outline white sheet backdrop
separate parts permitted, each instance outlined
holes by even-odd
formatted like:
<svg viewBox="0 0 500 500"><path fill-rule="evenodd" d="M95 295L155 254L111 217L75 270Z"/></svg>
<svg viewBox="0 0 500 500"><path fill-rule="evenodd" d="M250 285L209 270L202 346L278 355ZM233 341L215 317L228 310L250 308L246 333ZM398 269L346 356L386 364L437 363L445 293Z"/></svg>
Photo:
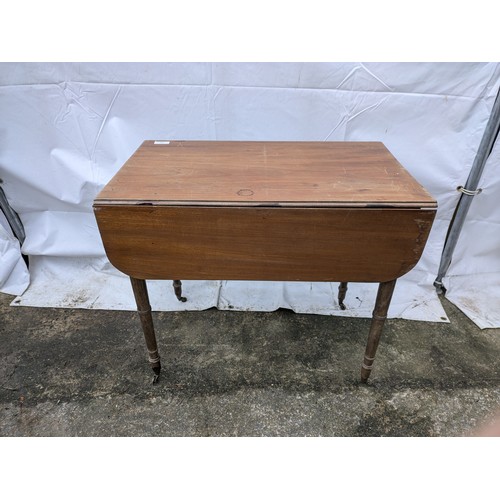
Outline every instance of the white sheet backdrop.
<svg viewBox="0 0 500 500"><path fill-rule="evenodd" d="M91 208L93 198L144 139L383 141L395 156L439 201L438 215L422 259L414 270L399 280L389 314L393 317L433 321L448 321L433 288L446 231L458 197L456 189L467 178L500 82L500 63L34 63L0 63L0 175L8 199L21 218L27 235L22 251L30 256L30 278L13 240L0 230L0 291L21 294L13 303L18 305L131 309L135 308L127 280L107 262ZM188 303L178 304L168 281L151 283L151 297L154 310L201 309L214 306L224 309L272 310L283 306L302 312L370 317L376 285L351 284L347 297L347 311L340 311L336 301L336 283L184 282ZM486 169L482 193L474 202L448 276L449 297L482 326L500 326L500 317L491 313L499 300L486 292L475 305L473 291L481 288L487 275L493 293L500 291L500 244L499 240L500 206L499 153L497 148Z"/></svg>

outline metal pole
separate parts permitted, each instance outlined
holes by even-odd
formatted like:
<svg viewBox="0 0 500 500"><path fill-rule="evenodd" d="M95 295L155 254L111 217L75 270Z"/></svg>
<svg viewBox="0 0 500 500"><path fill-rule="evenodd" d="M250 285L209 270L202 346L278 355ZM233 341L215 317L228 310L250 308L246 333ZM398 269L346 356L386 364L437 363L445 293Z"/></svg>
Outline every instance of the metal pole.
<svg viewBox="0 0 500 500"><path fill-rule="evenodd" d="M496 141L500 128L500 90L499 90L491 113L465 186L460 186L457 188L462 193L457 204L456 208L448 229L448 233L446 237L439 268L434 284L438 293L445 294L446 290L442 283L442 279L445 275L451 263L453 253L465 221L466 217L474 196L481 192L478 186L484 167Z"/></svg>
<svg viewBox="0 0 500 500"><path fill-rule="evenodd" d="M0 208L4 213L11 227L14 234L19 241L22 246L25 239L25 235L24 228L20 219L18 215L12 208L9 203L1 186L0 187Z"/></svg>

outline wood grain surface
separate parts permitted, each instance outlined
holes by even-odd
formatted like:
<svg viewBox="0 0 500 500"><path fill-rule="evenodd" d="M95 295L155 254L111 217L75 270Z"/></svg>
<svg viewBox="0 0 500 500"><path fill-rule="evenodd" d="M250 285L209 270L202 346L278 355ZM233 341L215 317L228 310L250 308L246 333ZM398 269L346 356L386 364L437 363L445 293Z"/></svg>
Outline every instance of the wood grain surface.
<svg viewBox="0 0 500 500"><path fill-rule="evenodd" d="M165 141L169 144L157 144L153 141L145 141L99 194L94 205L120 204L187 205L266 206L392 206L399 207L414 206L431 208L436 206L434 199L399 163L381 142L283 142Z"/></svg>
<svg viewBox="0 0 500 500"><path fill-rule="evenodd" d="M198 207L138 206L95 206L95 214L108 258L115 267L134 278L147 279L265 280L282 281L384 282L395 279L409 271L420 258L435 215L435 210L417 209L312 208Z"/></svg>

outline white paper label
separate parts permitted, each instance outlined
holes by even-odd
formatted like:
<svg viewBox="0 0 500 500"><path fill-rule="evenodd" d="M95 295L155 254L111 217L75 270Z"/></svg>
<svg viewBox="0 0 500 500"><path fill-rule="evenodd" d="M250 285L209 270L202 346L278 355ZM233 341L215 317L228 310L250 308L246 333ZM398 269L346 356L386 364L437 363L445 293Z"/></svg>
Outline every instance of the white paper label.
<svg viewBox="0 0 500 500"><path fill-rule="evenodd" d="M154 142L155 145L168 144L166 145L170 144L170 141L164 141L158 140L160 141L154 141Z"/></svg>

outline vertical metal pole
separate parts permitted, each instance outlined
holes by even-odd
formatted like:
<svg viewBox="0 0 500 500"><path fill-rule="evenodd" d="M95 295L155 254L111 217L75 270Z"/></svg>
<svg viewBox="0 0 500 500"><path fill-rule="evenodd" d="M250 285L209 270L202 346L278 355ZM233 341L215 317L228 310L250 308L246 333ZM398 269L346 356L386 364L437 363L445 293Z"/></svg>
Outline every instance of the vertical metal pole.
<svg viewBox="0 0 500 500"><path fill-rule="evenodd" d="M5 194L1 186L0 187L0 209L4 214L15 236L19 241L21 248L25 240L25 233L23 225L19 216L12 208L9 203ZM29 260L28 256L24 254L21 249L21 255L28 269L29 269ZM0 183L3 183L2 179L0 179Z"/></svg>
<svg viewBox="0 0 500 500"><path fill-rule="evenodd" d="M2 210L6 217L11 227L14 234L19 241L21 246L23 244L25 239L25 235L24 228L20 219L17 213L11 207L1 186L0 187L0 210Z"/></svg>
<svg viewBox="0 0 500 500"><path fill-rule="evenodd" d="M473 164L465 186L459 188L462 193L457 204L456 208L449 227L444 246L437 276L434 283L438 293L446 294L446 290L442 283L442 280L446 273L451 263L453 253L463 226L474 195L479 194L478 185L487 160L492 150L500 130L500 89L494 104Z"/></svg>

